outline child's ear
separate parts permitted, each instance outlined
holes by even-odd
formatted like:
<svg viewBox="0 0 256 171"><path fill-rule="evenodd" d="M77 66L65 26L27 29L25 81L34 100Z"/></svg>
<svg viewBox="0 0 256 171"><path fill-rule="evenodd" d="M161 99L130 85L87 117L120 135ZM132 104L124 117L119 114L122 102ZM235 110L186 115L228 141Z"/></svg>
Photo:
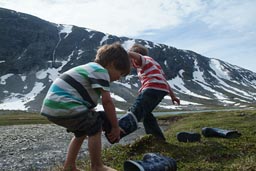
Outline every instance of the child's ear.
<svg viewBox="0 0 256 171"><path fill-rule="evenodd" d="M115 66L114 67L114 62L111 62L107 64L106 68L114 68Z"/></svg>
<svg viewBox="0 0 256 171"><path fill-rule="evenodd" d="M137 62L140 62L134 59L132 59L131 62L132 62L132 66L135 68L139 68L141 65Z"/></svg>
<svg viewBox="0 0 256 171"><path fill-rule="evenodd" d="M116 68L114 62L111 62L111 66L112 68Z"/></svg>
<svg viewBox="0 0 256 171"><path fill-rule="evenodd" d="M108 70L112 69L113 68L113 64L112 63L108 63L104 68Z"/></svg>

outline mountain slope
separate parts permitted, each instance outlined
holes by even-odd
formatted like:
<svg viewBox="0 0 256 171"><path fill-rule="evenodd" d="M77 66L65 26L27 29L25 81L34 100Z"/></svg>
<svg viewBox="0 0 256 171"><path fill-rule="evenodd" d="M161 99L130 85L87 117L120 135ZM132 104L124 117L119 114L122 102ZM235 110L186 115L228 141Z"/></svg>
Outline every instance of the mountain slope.
<svg viewBox="0 0 256 171"><path fill-rule="evenodd" d="M197 106L197 108L230 106L228 107L244 107L255 106L256 100L256 73L217 59L209 58L203 56L192 51L182 50L166 45L138 39L132 39L125 37L118 37L93 30L69 25L57 24L46 21L33 16L1 8L0 9L0 92L0 109L6 109L39 110L43 99L52 81L63 72L70 68L93 60L99 46L119 41L127 50L135 42L140 43L149 48L149 52L161 65L166 74L169 83L179 98L181 99L182 105L175 108L184 109L194 109L190 106ZM130 75L123 79L112 84L112 95L118 110L125 110L133 103L140 85L134 70ZM171 108L168 96L158 107L164 109Z"/></svg>

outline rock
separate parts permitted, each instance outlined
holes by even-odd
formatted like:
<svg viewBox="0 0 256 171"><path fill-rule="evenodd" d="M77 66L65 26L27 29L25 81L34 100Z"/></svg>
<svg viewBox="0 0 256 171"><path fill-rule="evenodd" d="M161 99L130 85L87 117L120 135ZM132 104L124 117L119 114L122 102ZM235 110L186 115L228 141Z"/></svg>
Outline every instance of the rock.
<svg viewBox="0 0 256 171"><path fill-rule="evenodd" d="M63 163L65 159L68 145L73 135L72 133L67 133L65 129L59 126L52 124L38 124L36 125L26 125L4 126L0 126L0 166L1 170L6 171L26 171L35 170L46 171L51 170L52 167ZM119 143L123 144L127 144L132 142L139 137L144 134L144 129L141 129L141 124L140 127L137 131L122 139ZM87 154L87 141L85 140L79 153L79 158L85 157ZM103 148L107 148L111 146L106 139L102 133Z"/></svg>

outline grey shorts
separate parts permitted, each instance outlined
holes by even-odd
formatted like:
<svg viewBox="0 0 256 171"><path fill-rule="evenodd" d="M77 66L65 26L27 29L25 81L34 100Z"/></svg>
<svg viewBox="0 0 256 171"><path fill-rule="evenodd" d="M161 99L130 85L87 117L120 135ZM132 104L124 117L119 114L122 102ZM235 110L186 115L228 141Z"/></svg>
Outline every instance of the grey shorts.
<svg viewBox="0 0 256 171"><path fill-rule="evenodd" d="M67 128L67 132L73 132L75 136L76 137L80 137L86 135L90 136L94 135L100 131L101 131L103 122L102 118L98 112L94 111L89 111L87 112L79 115L74 118L56 118L48 117L48 120L56 124L64 127Z"/></svg>

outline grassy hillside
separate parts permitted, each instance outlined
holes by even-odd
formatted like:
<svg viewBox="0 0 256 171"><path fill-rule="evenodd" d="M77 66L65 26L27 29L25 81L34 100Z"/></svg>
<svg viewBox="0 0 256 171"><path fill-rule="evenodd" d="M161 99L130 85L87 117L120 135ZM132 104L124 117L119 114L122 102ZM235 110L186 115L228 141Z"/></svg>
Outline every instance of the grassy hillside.
<svg viewBox="0 0 256 171"><path fill-rule="evenodd" d="M115 145L103 151L103 158L105 163L121 171L123 171L123 162L128 159L137 160L141 160L144 153L154 152L174 158L177 162L178 168L179 171L256 171L256 111L251 110L249 111L212 112L190 114L178 115L164 118L160 118L159 122L163 124L167 124L169 127L165 134L167 138L167 142L159 142L151 136L145 136L133 143L128 145ZM239 131L242 135L241 137L232 139L218 138L207 138L202 136L201 142L189 143L182 143L177 141L176 137L176 133L180 131L189 131L201 133L202 127L216 127L224 129L230 129ZM80 168L88 170L89 162L86 158L79 161Z"/></svg>

